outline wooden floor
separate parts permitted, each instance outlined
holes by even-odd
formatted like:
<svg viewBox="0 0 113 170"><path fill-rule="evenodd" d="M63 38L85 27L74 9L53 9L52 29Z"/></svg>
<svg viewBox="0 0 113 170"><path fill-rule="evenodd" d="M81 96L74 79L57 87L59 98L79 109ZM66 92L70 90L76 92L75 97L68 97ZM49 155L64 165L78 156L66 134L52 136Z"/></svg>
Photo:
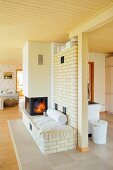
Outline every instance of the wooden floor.
<svg viewBox="0 0 113 170"><path fill-rule="evenodd" d="M18 166L14 150L11 138L9 131L8 124L7 125L7 120L16 119L20 118L21 117L21 113L19 111L18 106L14 106L16 107L10 107L6 108L2 111L0 111L0 170L18 170Z"/></svg>

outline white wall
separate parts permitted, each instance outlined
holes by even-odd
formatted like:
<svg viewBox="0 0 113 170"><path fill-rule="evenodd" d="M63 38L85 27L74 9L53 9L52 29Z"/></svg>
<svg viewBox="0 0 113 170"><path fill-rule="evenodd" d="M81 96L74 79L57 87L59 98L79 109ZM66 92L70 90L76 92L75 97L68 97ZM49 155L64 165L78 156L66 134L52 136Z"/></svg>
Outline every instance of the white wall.
<svg viewBox="0 0 113 170"><path fill-rule="evenodd" d="M25 46L23 51L24 57L23 62L24 60L24 78L26 78L26 82L24 79L24 92L25 96L30 97L48 97L49 101L49 108L51 104L51 43L44 43L40 42L28 41L28 42ZM44 55L43 56L43 65L38 65L37 60L38 54ZM27 49L28 53L24 51L26 51Z"/></svg>
<svg viewBox="0 0 113 170"><path fill-rule="evenodd" d="M24 95L26 96L28 93L28 74L29 76L28 69L28 42L27 42L24 47L23 50L23 83Z"/></svg>
<svg viewBox="0 0 113 170"><path fill-rule="evenodd" d="M101 111L105 111L105 56L107 55L100 53L89 53L89 61L95 62L94 63L94 101L100 103L102 106Z"/></svg>

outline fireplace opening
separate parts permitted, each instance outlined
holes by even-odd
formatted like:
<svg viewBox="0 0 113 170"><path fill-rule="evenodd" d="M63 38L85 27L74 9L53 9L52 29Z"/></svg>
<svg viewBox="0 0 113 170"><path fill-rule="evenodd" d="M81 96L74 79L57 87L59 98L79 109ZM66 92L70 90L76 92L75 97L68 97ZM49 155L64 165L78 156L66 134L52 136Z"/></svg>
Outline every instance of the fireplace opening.
<svg viewBox="0 0 113 170"><path fill-rule="evenodd" d="M25 108L26 110L31 116L36 115L43 115L43 112L48 109L48 98L46 97L41 97L33 98L29 98L25 97Z"/></svg>

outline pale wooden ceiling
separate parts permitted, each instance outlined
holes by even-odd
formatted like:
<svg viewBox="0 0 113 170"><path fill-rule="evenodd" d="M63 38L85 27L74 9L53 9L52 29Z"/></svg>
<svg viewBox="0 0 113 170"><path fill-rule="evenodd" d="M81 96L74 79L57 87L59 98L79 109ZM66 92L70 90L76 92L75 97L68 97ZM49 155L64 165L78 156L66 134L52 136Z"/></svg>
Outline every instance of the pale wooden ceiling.
<svg viewBox="0 0 113 170"><path fill-rule="evenodd" d="M68 40L68 34L67 32L69 31L74 27L97 15L113 3L113 0L0 0L0 63L12 62L21 62L22 54L22 48L24 44L27 40L32 40L49 42L53 41L64 42Z"/></svg>
<svg viewBox="0 0 113 170"><path fill-rule="evenodd" d="M89 33L89 51L94 52L110 53L113 53L113 21L108 24L100 28Z"/></svg>

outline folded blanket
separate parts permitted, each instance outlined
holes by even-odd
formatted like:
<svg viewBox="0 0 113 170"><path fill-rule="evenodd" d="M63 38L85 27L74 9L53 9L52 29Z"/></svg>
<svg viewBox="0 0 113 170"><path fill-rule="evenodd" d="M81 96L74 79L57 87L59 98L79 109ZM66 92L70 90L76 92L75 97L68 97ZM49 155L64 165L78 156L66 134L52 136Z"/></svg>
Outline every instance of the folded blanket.
<svg viewBox="0 0 113 170"><path fill-rule="evenodd" d="M60 131L61 132L62 131L73 130L71 129L73 128L68 125L63 125L59 124L49 117L41 116L38 117L34 119L33 120L33 121L35 125L39 131L39 133L47 132Z"/></svg>

